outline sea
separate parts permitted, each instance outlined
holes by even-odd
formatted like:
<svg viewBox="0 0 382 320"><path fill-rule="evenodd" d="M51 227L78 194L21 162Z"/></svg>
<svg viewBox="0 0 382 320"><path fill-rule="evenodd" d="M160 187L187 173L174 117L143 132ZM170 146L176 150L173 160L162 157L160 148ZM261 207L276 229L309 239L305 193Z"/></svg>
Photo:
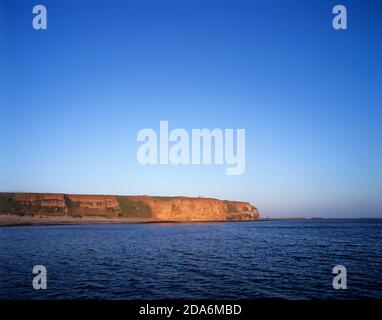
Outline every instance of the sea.
<svg viewBox="0 0 382 320"><path fill-rule="evenodd" d="M298 220L206 223L155 223L4 227L0 228L0 299L17 300L108 299L112 300L139 299L293 299L382 299L382 219ZM34 289L33 278L42 275L32 273L35 265L45 266L46 272L46 289ZM334 289L333 280L338 283L338 274L332 271L336 266L340 266L342 288Z"/></svg>

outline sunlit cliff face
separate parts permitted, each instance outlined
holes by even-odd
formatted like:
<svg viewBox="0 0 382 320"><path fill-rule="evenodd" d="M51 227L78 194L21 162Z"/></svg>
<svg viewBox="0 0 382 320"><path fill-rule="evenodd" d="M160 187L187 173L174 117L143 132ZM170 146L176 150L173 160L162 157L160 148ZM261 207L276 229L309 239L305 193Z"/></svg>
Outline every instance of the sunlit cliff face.
<svg viewBox="0 0 382 320"><path fill-rule="evenodd" d="M112 218L148 218L154 220L177 221L215 221L238 220L255 220L259 218L259 213L256 207L247 202L228 201L209 198L173 197L140 196L84 195L48 194L16 193L2 193L0 196L0 214L59 216L71 216L75 217L92 216L102 216Z"/></svg>

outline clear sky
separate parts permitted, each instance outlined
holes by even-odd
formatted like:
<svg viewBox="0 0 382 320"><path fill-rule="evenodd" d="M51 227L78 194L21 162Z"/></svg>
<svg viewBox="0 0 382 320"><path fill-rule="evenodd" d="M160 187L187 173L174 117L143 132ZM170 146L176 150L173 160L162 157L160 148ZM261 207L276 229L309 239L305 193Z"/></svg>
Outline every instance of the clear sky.
<svg viewBox="0 0 382 320"><path fill-rule="evenodd" d="M263 216L382 217L382 212L382 39L382 5L380 1L311 1L166 0L140 1L38 1L0 0L0 191L210 196L225 199L250 201L260 209ZM227 176L223 166L140 166L136 159L138 131L143 128L159 129L159 120L168 120L170 128L235 128L246 128L246 172L240 176ZM348 30L337 31L332 28L332 7L339 3L348 6ZM48 12L48 30L37 31L32 28L32 6L44 3Z"/></svg>

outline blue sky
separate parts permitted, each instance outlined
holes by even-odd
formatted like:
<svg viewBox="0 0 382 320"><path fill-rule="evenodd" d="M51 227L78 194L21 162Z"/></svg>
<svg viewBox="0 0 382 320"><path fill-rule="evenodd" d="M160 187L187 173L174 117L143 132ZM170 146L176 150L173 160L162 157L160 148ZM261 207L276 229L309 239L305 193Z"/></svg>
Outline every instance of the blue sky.
<svg viewBox="0 0 382 320"><path fill-rule="evenodd" d="M229 1L196 0L162 1L1 1L0 7L0 85L1 91L0 128L0 191L54 192L108 194L201 195L234 200L246 200L256 205L264 216L380 217L382 212L382 149L381 145L382 91L382 5L377 1L341 1L348 9L348 30L339 31L332 28L332 8L338 1ZM170 128L246 128L246 172L240 176L227 176L223 166L141 166L136 162L137 132L143 128L159 129L159 120L168 120ZM32 7L44 3L48 12L48 30L38 32L32 28Z"/></svg>

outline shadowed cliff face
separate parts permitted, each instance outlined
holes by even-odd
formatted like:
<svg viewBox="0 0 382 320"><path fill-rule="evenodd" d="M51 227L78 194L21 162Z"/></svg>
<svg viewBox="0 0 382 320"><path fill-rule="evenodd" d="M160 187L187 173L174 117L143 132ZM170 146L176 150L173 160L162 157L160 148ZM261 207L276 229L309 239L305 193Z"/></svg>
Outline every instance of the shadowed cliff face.
<svg viewBox="0 0 382 320"><path fill-rule="evenodd" d="M136 196L90 195L50 194L20 193L0 193L0 214L30 215L53 216L69 216L76 217L99 216L111 218L146 218L154 220L175 221L219 221L256 220L260 217L257 208L246 202L228 201L209 198L174 197Z"/></svg>

